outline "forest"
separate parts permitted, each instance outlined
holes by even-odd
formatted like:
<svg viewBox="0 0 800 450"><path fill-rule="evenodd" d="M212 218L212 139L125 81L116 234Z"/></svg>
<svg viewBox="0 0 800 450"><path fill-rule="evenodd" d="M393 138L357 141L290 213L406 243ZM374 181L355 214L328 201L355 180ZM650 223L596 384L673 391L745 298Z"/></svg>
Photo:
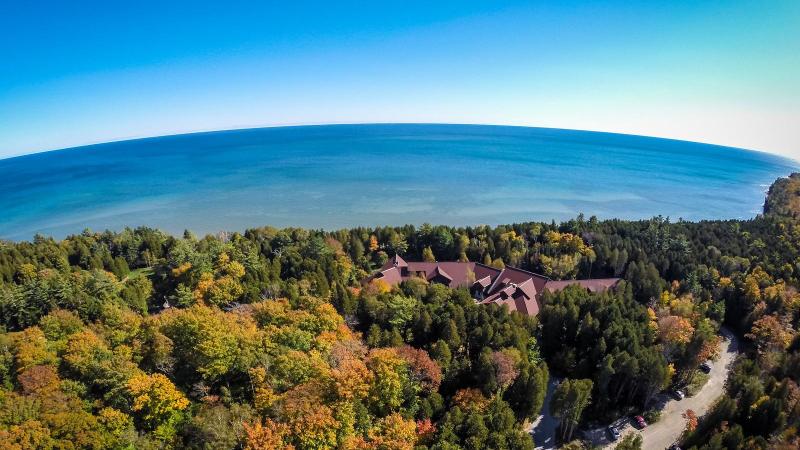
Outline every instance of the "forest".
<svg viewBox="0 0 800 450"><path fill-rule="evenodd" d="M38 235L28 242L0 242L0 449L372 449L381 450L534 449L526 427L546 407L560 422L558 439L569 448L581 448L580 428L635 413L657 418L653 398L667 388L689 386L699 378L698 365L718 356L721 325L739 335L745 350L736 362L721 399L705 417L688 419L681 442L684 449L788 449L800 446L800 293L800 224L795 213L800 193L794 183L799 175L772 185L762 215L752 219L691 222L660 217L635 221L578 217L567 222L465 227L434 225L345 229L334 231L266 227L199 237L187 231L180 238L148 227L72 235L61 241ZM614 291L593 293L574 287L544 296L540 315L531 318L493 305L477 305L467 291L413 279L391 289L380 281L362 285L361 281L396 253L409 260L459 260L520 267L557 279L623 277ZM549 405L543 402L550 377L563 379Z"/></svg>

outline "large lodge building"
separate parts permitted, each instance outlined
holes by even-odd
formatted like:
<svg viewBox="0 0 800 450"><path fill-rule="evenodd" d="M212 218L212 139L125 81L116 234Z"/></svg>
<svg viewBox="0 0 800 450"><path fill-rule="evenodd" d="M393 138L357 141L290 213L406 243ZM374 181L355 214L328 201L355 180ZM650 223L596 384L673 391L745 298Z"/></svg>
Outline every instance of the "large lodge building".
<svg viewBox="0 0 800 450"><path fill-rule="evenodd" d="M592 292L603 291L615 286L619 282L619 278L554 281L542 275L512 267L500 269L474 262L408 262L396 254L380 270L365 281L380 280L391 286L415 277L423 279L431 283L440 283L451 288L466 287L479 304L494 303L500 305L507 305L510 311L516 311L531 316L537 315L541 306L541 294L545 291L556 292L570 285L579 285Z"/></svg>

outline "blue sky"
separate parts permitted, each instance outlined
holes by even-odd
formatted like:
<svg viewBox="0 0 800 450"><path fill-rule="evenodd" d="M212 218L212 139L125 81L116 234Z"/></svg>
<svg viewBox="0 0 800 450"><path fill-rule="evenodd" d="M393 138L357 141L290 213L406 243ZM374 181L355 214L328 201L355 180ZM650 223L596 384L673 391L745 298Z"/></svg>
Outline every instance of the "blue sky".
<svg viewBox="0 0 800 450"><path fill-rule="evenodd" d="M510 124L596 130L677 138L767 151L800 158L800 0L740 1L613 2L413 2L171 2L0 2L0 157L112 140L205 130L277 125L368 122L429 122Z"/></svg>

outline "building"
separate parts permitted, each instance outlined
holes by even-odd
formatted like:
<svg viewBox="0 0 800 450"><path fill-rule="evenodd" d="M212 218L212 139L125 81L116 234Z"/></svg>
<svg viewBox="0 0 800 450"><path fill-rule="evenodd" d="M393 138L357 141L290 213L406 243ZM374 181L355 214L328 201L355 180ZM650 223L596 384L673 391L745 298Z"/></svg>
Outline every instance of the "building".
<svg viewBox="0 0 800 450"><path fill-rule="evenodd" d="M541 295L544 291L557 292L571 285L579 285L591 292L603 291L612 288L619 282L619 278L554 281L542 275L512 267L500 269L474 262L408 262L396 254L376 273L364 281L380 280L391 286L416 277L432 283L439 283L452 288L466 287L479 304L493 303L508 306L509 310L532 316L537 315L541 307Z"/></svg>

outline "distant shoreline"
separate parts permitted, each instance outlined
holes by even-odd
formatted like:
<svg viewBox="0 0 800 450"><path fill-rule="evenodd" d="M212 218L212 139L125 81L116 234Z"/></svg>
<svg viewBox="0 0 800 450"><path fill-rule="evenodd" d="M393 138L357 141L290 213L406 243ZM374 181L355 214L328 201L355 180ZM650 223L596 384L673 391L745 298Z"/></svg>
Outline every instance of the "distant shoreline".
<svg viewBox="0 0 800 450"><path fill-rule="evenodd" d="M59 237L79 233L86 228L119 230L132 224L142 224L179 235L187 226L202 234L219 230L240 230L261 225L333 229L403 223L486 224L568 220L580 213L601 218L644 219L659 215L690 220L751 218L763 202L763 185L798 169L799 165L778 156L688 142L603 133L520 127L403 124L397 125L351 125L271 128L172 136L90 146L0 160L0 190L8 194L0 198L0 239L30 239L36 232Z"/></svg>

